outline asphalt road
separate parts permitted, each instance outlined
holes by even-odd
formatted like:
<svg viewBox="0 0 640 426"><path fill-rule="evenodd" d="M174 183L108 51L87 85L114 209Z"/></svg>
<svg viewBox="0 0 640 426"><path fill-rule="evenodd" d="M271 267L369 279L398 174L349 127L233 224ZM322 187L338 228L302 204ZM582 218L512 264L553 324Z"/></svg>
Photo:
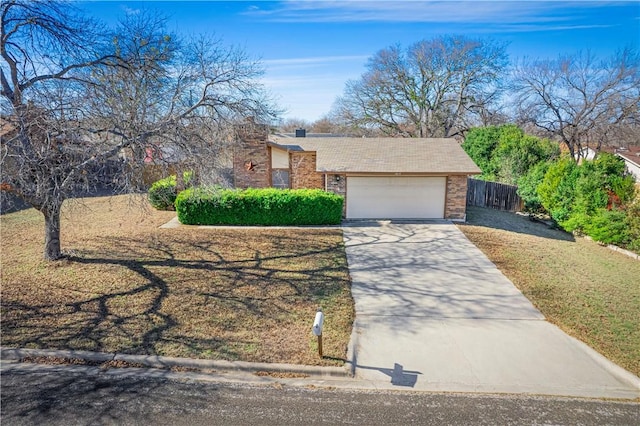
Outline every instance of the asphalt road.
<svg viewBox="0 0 640 426"><path fill-rule="evenodd" d="M365 391L332 388L292 387L276 383L266 386L201 381L190 379L188 374L156 378L144 370L128 369L102 371L94 367L65 367L13 365L1 371L1 421L3 425L110 425L114 424L193 425L295 425L322 424L397 425L417 424L424 425L542 425L635 425L640 424L640 403L536 397Z"/></svg>

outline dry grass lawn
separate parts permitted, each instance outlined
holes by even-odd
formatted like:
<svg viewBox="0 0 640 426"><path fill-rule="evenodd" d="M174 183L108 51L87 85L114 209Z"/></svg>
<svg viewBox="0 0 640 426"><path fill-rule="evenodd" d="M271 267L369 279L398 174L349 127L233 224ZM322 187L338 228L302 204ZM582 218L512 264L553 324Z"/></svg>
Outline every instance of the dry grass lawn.
<svg viewBox="0 0 640 426"><path fill-rule="evenodd" d="M515 214L480 208L469 208L468 213L468 223L458 226L474 244L479 247L548 319L569 334L583 341L616 363L635 374L640 376L640 261L613 251L589 240L572 236Z"/></svg>
<svg viewBox="0 0 640 426"><path fill-rule="evenodd" d="M42 260L43 222L41 215L33 209L5 215L0 218L2 279L1 313L2 346L9 347L70 349L215 359L329 365L341 364L345 356L354 316L348 272L340 229L205 229L184 226L176 229L158 229L176 214L151 210L143 199L135 202L133 195L85 199L82 206L65 206L62 227L62 246L72 256L67 260L49 263ZM323 344L325 359L318 358L315 338L310 331L317 306L322 306L326 316Z"/></svg>

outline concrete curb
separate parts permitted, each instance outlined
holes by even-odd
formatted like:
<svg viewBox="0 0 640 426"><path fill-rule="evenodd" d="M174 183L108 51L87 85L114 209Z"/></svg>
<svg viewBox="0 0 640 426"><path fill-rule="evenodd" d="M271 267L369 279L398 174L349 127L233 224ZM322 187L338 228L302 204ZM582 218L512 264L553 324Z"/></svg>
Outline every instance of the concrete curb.
<svg viewBox="0 0 640 426"><path fill-rule="evenodd" d="M594 242L613 251L623 254L636 260L640 260L640 255L612 244L604 244L594 240L592 237L585 235L581 237Z"/></svg>
<svg viewBox="0 0 640 426"><path fill-rule="evenodd" d="M106 362L114 359L115 354L85 351L57 350L25 349L20 348L0 348L0 359L5 360L19 360L26 357L54 357L76 359L94 362Z"/></svg>
<svg viewBox="0 0 640 426"><path fill-rule="evenodd" d="M353 323L351 336L347 348L347 360L345 364L345 368L349 370L348 371L350 377L356 377L357 363L358 337L360 332L358 322L358 317L356 316Z"/></svg>
<svg viewBox="0 0 640 426"><path fill-rule="evenodd" d="M0 348L0 360L18 360L28 357L53 357L84 360L94 362L121 361L143 365L149 368L169 369L173 367L196 368L194 369L233 371L254 373L259 372L286 373L304 375L317 378L330 377L351 378L347 367L325 367L290 364L262 363L255 363L239 361L210 360L200 359L167 357L146 355L135 355L68 350L54 350L7 348Z"/></svg>
<svg viewBox="0 0 640 426"><path fill-rule="evenodd" d="M622 382L629 384L634 387L635 387L638 392L638 396L640 397L640 378L634 374L613 362L582 341L574 337L567 334L554 324L551 325L564 334L586 353L589 357L601 367Z"/></svg>

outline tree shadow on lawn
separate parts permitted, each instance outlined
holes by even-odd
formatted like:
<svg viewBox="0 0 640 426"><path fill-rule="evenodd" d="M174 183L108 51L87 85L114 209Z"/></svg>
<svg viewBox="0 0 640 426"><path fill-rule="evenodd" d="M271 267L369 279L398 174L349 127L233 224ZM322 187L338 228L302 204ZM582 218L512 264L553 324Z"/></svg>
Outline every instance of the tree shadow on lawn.
<svg viewBox="0 0 640 426"><path fill-rule="evenodd" d="M318 305L340 297L348 285L346 263L331 261L340 247L326 244L295 251L278 249L294 243L283 235L276 238L273 254L265 254L247 244L242 256L235 258L212 240L183 238L168 243L156 238L107 237L111 250L88 250L70 259L66 266L72 274L88 266L88 270L107 270L105 279L119 282L103 282L96 288L82 288L91 297L69 297L65 302L24 304L7 297L2 301L3 321L3 345L8 346L66 349L235 360L285 362L304 362L309 350L309 331L300 317L312 319ZM266 354L267 350L277 353Z"/></svg>
<svg viewBox="0 0 640 426"><path fill-rule="evenodd" d="M467 206L467 218L466 223L461 225L471 225L502 230L545 238L574 242L575 238L571 234L558 229L553 228L543 223L532 220L527 217L518 215L514 213L487 208L471 206Z"/></svg>

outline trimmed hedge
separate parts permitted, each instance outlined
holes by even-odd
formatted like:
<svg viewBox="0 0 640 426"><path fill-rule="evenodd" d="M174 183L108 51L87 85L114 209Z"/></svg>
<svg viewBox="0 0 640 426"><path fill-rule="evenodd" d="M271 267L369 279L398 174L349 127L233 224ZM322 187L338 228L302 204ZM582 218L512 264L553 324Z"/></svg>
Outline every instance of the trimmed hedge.
<svg viewBox="0 0 640 426"><path fill-rule="evenodd" d="M296 190L271 188L238 190L204 187L206 188L191 188L181 192L178 196L175 203L178 218L181 223L191 225L279 225L283 226L300 225L323 225L338 224L342 221L343 197L333 193L315 189L302 189Z"/></svg>

